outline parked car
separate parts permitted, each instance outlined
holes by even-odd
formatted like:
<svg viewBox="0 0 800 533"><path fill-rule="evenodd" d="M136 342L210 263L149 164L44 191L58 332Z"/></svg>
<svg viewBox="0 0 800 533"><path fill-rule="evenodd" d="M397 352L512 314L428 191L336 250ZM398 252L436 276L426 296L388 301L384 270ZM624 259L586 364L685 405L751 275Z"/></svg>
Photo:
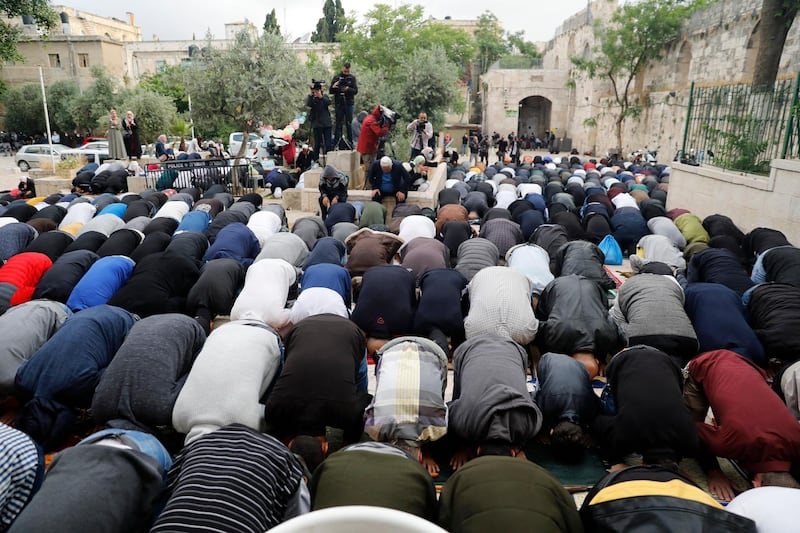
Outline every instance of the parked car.
<svg viewBox="0 0 800 533"><path fill-rule="evenodd" d="M65 150L61 152L61 159L66 159L72 157L76 157L88 163L93 163L101 164L106 160L110 159L108 145L108 140L102 141L92 141L78 148Z"/></svg>
<svg viewBox="0 0 800 533"><path fill-rule="evenodd" d="M15 162L22 172L26 172L31 168L39 168L41 162L51 160L50 144L32 144L22 146L14 156ZM52 152L55 159L60 160L60 153L70 148L61 144L52 144Z"/></svg>
<svg viewBox="0 0 800 533"><path fill-rule="evenodd" d="M107 137L97 136L88 136L83 139L82 144L83 145L85 145L90 142L99 141L107 141Z"/></svg>
<svg viewBox="0 0 800 533"><path fill-rule="evenodd" d="M235 157L238 153L241 147L244 135L243 132L235 132L230 134L229 138L228 151L231 157ZM262 141L262 138L258 135L254 133L249 133L248 142L249 147L253 142Z"/></svg>

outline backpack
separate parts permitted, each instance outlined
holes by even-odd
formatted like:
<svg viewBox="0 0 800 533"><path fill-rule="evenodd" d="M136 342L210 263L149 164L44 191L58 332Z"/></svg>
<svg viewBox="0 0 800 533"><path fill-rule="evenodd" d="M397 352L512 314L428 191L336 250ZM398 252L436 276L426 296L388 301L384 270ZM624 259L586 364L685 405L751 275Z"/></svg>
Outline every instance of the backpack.
<svg viewBox="0 0 800 533"><path fill-rule="evenodd" d="M607 234L600 242L598 246L605 256L604 264L609 265L622 265L623 261L623 256L621 248L615 239L612 234Z"/></svg>

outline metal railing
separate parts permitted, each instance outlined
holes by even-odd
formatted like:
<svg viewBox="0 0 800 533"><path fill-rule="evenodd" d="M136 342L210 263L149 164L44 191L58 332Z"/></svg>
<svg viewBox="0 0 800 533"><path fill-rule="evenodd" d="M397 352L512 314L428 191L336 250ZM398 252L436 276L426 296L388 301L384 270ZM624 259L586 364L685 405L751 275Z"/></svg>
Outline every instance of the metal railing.
<svg viewBox="0 0 800 533"><path fill-rule="evenodd" d="M503 69L541 69L543 66L542 58L531 58L526 56L516 55L508 55L500 58L497 63L498 68Z"/></svg>
<svg viewBox="0 0 800 533"><path fill-rule="evenodd" d="M682 158L699 163L707 162L721 168L759 174L769 174L771 159L800 158L800 122L798 118L798 86L800 79L799 73L795 80L779 80L770 90L756 90L748 84L701 88L691 85L687 114L681 151Z"/></svg>
<svg viewBox="0 0 800 533"><path fill-rule="evenodd" d="M233 196L239 196L255 191L258 187L261 176L250 163L242 159L238 165L234 164L235 159L187 159L183 160L166 161L156 164L148 165L146 172L146 186L158 190L197 187L204 190L214 184L222 184Z"/></svg>

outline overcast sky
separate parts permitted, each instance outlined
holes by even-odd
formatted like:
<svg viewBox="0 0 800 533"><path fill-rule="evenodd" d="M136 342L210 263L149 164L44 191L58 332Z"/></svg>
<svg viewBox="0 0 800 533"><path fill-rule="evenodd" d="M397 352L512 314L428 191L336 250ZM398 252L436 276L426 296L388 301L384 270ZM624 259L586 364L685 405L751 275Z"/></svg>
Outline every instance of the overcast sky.
<svg viewBox="0 0 800 533"><path fill-rule="evenodd" d="M261 28L267 13L274 8L282 31L293 39L313 31L322 13L323 0L182 0L178 2L170 0L53 0L53 4L65 5L97 14L127 20L126 11L133 11L137 25L141 28L143 39L150 40L155 33L161 40L191 39L193 32L197 39L203 39L208 27L216 38L224 38L224 23L248 19ZM513 32L523 30L530 41L546 41L553 37L556 27L567 18L586 6L587 0L528 1L520 0L431 0L427 2L382 0L395 8L404 3L426 5L425 15L439 19L449 16L454 19L474 19L488 9L497 16L506 31ZM342 0L342 5L348 14L354 11L360 17L374 6L375 2L366 0Z"/></svg>

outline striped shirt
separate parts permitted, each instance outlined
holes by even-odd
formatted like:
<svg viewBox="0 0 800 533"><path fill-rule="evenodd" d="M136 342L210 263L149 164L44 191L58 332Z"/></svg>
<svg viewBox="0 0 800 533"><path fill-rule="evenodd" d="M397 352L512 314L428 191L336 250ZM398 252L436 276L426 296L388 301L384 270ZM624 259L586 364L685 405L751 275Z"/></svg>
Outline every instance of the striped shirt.
<svg viewBox="0 0 800 533"><path fill-rule="evenodd" d="M27 435L4 424L0 423L0 530L6 531L31 498L36 489L37 479L40 469L43 473L43 464L40 460L39 454L33 441Z"/></svg>
<svg viewBox="0 0 800 533"><path fill-rule="evenodd" d="M276 439L239 424L233 424L202 436L184 449L177 458L169 474L170 499L151 532L168 532L212 531L246 533L262 533L294 515L307 511L309 507L308 495L300 466L290 451Z"/></svg>

